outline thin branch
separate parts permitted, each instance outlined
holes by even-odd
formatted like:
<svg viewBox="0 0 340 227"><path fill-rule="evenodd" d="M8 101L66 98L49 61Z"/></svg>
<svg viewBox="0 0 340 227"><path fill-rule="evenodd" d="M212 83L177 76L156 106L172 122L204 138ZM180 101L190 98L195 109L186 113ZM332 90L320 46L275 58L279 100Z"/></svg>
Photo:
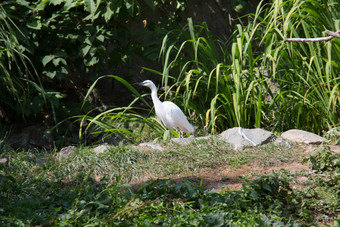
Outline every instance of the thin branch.
<svg viewBox="0 0 340 227"><path fill-rule="evenodd" d="M328 41L334 38L331 36L327 37L323 37L311 38L286 38L285 41L288 42L313 42Z"/></svg>
<svg viewBox="0 0 340 227"><path fill-rule="evenodd" d="M326 37L322 37L312 38L286 38L285 41L288 42L316 42L325 41L329 41L334 38L340 38L340 30L339 30L336 32L331 31L327 30L326 29L325 34L330 36Z"/></svg>
<svg viewBox="0 0 340 227"><path fill-rule="evenodd" d="M336 32L331 32L333 31L326 30L325 33L326 34L330 36L337 37L335 38L340 38L340 30Z"/></svg>

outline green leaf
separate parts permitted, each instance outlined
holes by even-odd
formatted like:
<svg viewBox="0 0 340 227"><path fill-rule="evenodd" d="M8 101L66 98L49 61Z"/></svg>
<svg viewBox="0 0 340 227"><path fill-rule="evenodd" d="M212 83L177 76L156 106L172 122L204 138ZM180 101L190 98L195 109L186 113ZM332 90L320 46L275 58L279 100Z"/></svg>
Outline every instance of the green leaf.
<svg viewBox="0 0 340 227"><path fill-rule="evenodd" d="M95 4L94 0L84 0L85 8L86 11L92 13L95 11Z"/></svg>
<svg viewBox="0 0 340 227"><path fill-rule="evenodd" d="M111 1L109 1L105 8L103 15L104 15L105 22L107 22L111 19L114 14L113 7L113 5Z"/></svg>
<svg viewBox="0 0 340 227"><path fill-rule="evenodd" d="M91 47L90 45L87 45L81 49L81 53L83 57L85 57L89 51Z"/></svg>
<svg viewBox="0 0 340 227"><path fill-rule="evenodd" d="M64 65L67 65L67 63L65 59L63 58L59 58L61 63Z"/></svg>
<svg viewBox="0 0 340 227"><path fill-rule="evenodd" d="M23 6L29 6L29 2L24 0L16 0L15 3Z"/></svg>
<svg viewBox="0 0 340 227"><path fill-rule="evenodd" d="M56 92L55 95L56 98L59 99L65 98L68 96L65 94L63 94L59 92Z"/></svg>
<svg viewBox="0 0 340 227"><path fill-rule="evenodd" d="M131 17L134 17L134 14L135 4L134 0L125 0L125 6L128 12Z"/></svg>
<svg viewBox="0 0 340 227"><path fill-rule="evenodd" d="M105 38L105 36L104 35L100 35L96 37L99 41L104 42Z"/></svg>
<svg viewBox="0 0 340 227"><path fill-rule="evenodd" d="M37 19L34 19L34 20L27 23L27 27L28 27L35 30L40 30L42 26L41 21Z"/></svg>
<svg viewBox="0 0 340 227"><path fill-rule="evenodd" d="M47 55L43 57L42 62L43 66L46 66L49 62L55 58L55 56L53 55Z"/></svg>
<svg viewBox="0 0 340 227"><path fill-rule="evenodd" d="M271 185L266 184L268 183L263 183L262 185L263 189L268 190L266 191L272 192L272 190L270 186Z"/></svg>
<svg viewBox="0 0 340 227"><path fill-rule="evenodd" d="M95 56L93 56L87 64L88 66L92 66L98 63L99 61L99 59Z"/></svg>
<svg viewBox="0 0 340 227"><path fill-rule="evenodd" d="M251 197L256 201L258 201L258 194L255 190L251 190L250 193L251 193Z"/></svg>
<svg viewBox="0 0 340 227"><path fill-rule="evenodd" d="M60 70L60 72L64 74L68 74L68 72L66 68L65 67L61 67Z"/></svg>
<svg viewBox="0 0 340 227"><path fill-rule="evenodd" d="M49 0L50 4L57 5L59 5L65 1L63 0Z"/></svg>
<svg viewBox="0 0 340 227"><path fill-rule="evenodd" d="M248 6L246 1L240 0L233 0L231 4L233 9L238 13L240 13Z"/></svg>
<svg viewBox="0 0 340 227"><path fill-rule="evenodd" d="M105 21L108 22L114 15L118 15L123 5L121 1L110 1L107 5L105 9L103 14L104 16Z"/></svg>
<svg viewBox="0 0 340 227"><path fill-rule="evenodd" d="M60 58L54 58L52 61L52 63L55 65L53 66L58 66L60 62Z"/></svg>
<svg viewBox="0 0 340 227"><path fill-rule="evenodd" d="M85 6L85 10L91 14L94 15L96 12L100 4L100 0L84 0Z"/></svg>
<svg viewBox="0 0 340 227"><path fill-rule="evenodd" d="M70 10L72 8L77 6L77 1L71 0L66 0L64 5L63 7L63 11L66 12Z"/></svg>
<svg viewBox="0 0 340 227"><path fill-rule="evenodd" d="M53 79L56 75L56 71L44 71L43 73L48 77L51 79Z"/></svg>

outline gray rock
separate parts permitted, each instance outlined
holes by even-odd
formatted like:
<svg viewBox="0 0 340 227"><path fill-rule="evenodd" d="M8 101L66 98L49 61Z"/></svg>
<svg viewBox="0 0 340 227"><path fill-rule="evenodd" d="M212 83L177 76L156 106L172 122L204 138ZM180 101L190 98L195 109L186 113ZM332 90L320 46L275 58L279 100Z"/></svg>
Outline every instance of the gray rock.
<svg viewBox="0 0 340 227"><path fill-rule="evenodd" d="M156 150L163 151L164 149L161 145L151 142L144 142L146 143L142 143L137 146L139 148L143 148L145 147L150 148Z"/></svg>
<svg viewBox="0 0 340 227"><path fill-rule="evenodd" d="M189 136L191 137L183 138L174 138L170 140L180 145L188 145L196 138L193 136Z"/></svg>
<svg viewBox="0 0 340 227"><path fill-rule="evenodd" d="M104 144L101 145L96 147L92 150L97 154L104 153L108 151L111 147L111 146Z"/></svg>
<svg viewBox="0 0 340 227"><path fill-rule="evenodd" d="M280 145L285 146L289 148L292 148L292 144L289 142L285 140L281 137L279 137L275 139L274 144L276 145Z"/></svg>
<svg viewBox="0 0 340 227"><path fill-rule="evenodd" d="M295 129L291 129L281 134L281 137L286 140L293 142L311 144L321 144L321 143L326 140L322 137L313 133L301 130Z"/></svg>
<svg viewBox="0 0 340 227"><path fill-rule="evenodd" d="M268 143L274 139L275 135L271 132L261 129L258 128L254 129L244 129L240 127L235 127L222 132L219 136L219 138L229 143L233 146L235 150L240 150L244 149L245 146L256 146Z"/></svg>
<svg viewBox="0 0 340 227"><path fill-rule="evenodd" d="M59 161L65 158L67 158L73 154L74 154L77 148L74 146L70 146L62 148L58 154L58 157Z"/></svg>

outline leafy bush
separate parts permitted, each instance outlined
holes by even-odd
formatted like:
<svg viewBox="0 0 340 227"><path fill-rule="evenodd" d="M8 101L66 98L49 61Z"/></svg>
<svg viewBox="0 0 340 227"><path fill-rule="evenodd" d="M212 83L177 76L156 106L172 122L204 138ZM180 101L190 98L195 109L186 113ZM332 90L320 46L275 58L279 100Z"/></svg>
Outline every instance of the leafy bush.
<svg viewBox="0 0 340 227"><path fill-rule="evenodd" d="M309 156L305 161L306 162L310 163L312 169L318 172L332 172L336 171L336 172L340 173L340 157L339 153L335 153L330 150L329 147L324 147L326 148L319 149L317 153Z"/></svg>
<svg viewBox="0 0 340 227"><path fill-rule="evenodd" d="M76 97L75 93L80 95L87 83L93 82L106 71L115 70L118 66L125 65L127 69L132 67L131 58L136 55L141 56L147 61L153 61L157 58L162 34L166 32L167 26L173 26L178 19L176 12L183 10L185 4L182 0L167 2L169 1L112 1L78 0L62 1L58 0L44 1L11 0L0 3L1 17L0 37L1 53L0 67L1 73L6 76L1 77L1 86L0 101L4 112L11 116L10 111L20 113L24 118L43 113L47 116L53 114L54 119L74 114L81 114L71 105L61 105L59 101L69 95ZM158 22L145 20L144 26L135 25L134 21L145 10L162 12ZM128 80L132 75L124 75Z"/></svg>
<svg viewBox="0 0 340 227"><path fill-rule="evenodd" d="M121 211L115 215L116 220L124 221L125 224L134 225L146 222L151 224L176 225L180 223L192 226L197 225L218 226L227 224L232 225L257 224L261 225L284 224L294 224L290 219L294 217L298 207L293 194L287 192L290 191L287 180L280 178L274 173L268 176L264 176L257 180L244 186L240 191L229 191L222 193L218 193L205 190L200 187L192 185L189 181L185 180L181 183L176 182L168 179L153 181L148 184L141 187L137 192L135 200L137 204L126 207ZM258 198L263 196L263 200Z"/></svg>
<svg viewBox="0 0 340 227"><path fill-rule="evenodd" d="M335 221L335 227L336 225L336 218L339 218L338 213L339 213L340 199L340 154L332 152L328 147L323 146L314 154L309 155L303 162L308 163L315 172L313 175L309 176L309 180L306 188L300 192L302 197L304 198L304 207L316 213L323 213L323 215L316 215L315 219L320 219L320 220L333 218Z"/></svg>

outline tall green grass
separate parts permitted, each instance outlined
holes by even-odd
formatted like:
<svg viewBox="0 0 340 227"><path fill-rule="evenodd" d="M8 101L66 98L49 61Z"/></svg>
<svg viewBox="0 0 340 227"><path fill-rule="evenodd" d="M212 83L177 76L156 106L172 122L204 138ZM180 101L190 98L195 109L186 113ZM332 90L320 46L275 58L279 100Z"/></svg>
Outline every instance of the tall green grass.
<svg viewBox="0 0 340 227"><path fill-rule="evenodd" d="M20 113L23 119L29 116L42 112L45 104L49 105L54 120L56 123L56 109L59 105L59 100L65 96L58 92L45 90L42 84L43 79L38 74L34 65L28 56L32 53L28 43L30 38L28 37L24 28L17 25L16 17L11 14L8 9L3 6L7 3L0 4L0 105L1 103L0 111L4 115L10 116L13 113Z"/></svg>
<svg viewBox="0 0 340 227"><path fill-rule="evenodd" d="M339 91L339 60L340 55L339 40L335 39L327 43L288 43L283 40L288 37L319 37L326 28L335 31L339 30L339 20L340 16L339 3L332 1L301 1L275 1L269 4L260 4L254 14L249 15L249 20L247 26L236 25L234 32L227 42L223 42L211 33L206 24L195 26L189 17L187 26L180 30L173 30L164 38L161 53L163 64L163 72L156 72L162 76L162 81L165 86L172 84L170 91L175 93L175 99L182 104L186 112L202 124L207 131L214 133L233 126L252 127L264 127L280 131L292 128L298 128L320 133L339 124L340 114L339 102L340 98Z"/></svg>
<svg viewBox="0 0 340 227"><path fill-rule="evenodd" d="M265 117L265 110L268 105L265 101L266 96L271 93L268 85L268 81L265 77L266 72L259 62L260 58L256 55L257 48L253 47L254 38L249 26L246 30L239 24L234 33L229 41L224 43L212 34L209 30L206 24L199 26L194 26L192 21L189 17L188 24L183 30L170 32L164 39L161 51L164 65L164 69L162 73L163 82L166 87L169 80L174 81L173 91L188 113L192 113L193 117L204 126L204 129L208 132L214 133L230 127L238 126L247 127L261 127L261 119Z"/></svg>
<svg viewBox="0 0 340 227"><path fill-rule="evenodd" d="M289 37L302 38L306 37L309 38L322 36L325 29L336 31L340 29L340 4L334 1L312 1L275 1L272 5L267 16L265 18L268 22L265 27L264 38L274 40L273 45L264 45L271 47L267 51L268 58L272 63L268 65L274 73L278 69L281 73L272 74L278 80L280 91L275 97L275 102L279 103L279 108L274 113L279 124L279 128L283 130L289 128L300 128L319 133L330 128L339 125L340 113L339 105L340 97L339 83L340 81L340 69L339 65L340 55L340 39L334 39L329 42L305 43L288 43L283 41L277 42L278 40Z"/></svg>
<svg viewBox="0 0 340 227"><path fill-rule="evenodd" d="M29 59L24 53L26 50L20 43L18 37L24 36L23 32L18 27L8 14L4 8L0 4L0 76L0 102L2 103L2 107L9 107L22 113L23 117L25 115L27 100L29 100L29 94L31 86L32 78L35 74L34 69Z"/></svg>

